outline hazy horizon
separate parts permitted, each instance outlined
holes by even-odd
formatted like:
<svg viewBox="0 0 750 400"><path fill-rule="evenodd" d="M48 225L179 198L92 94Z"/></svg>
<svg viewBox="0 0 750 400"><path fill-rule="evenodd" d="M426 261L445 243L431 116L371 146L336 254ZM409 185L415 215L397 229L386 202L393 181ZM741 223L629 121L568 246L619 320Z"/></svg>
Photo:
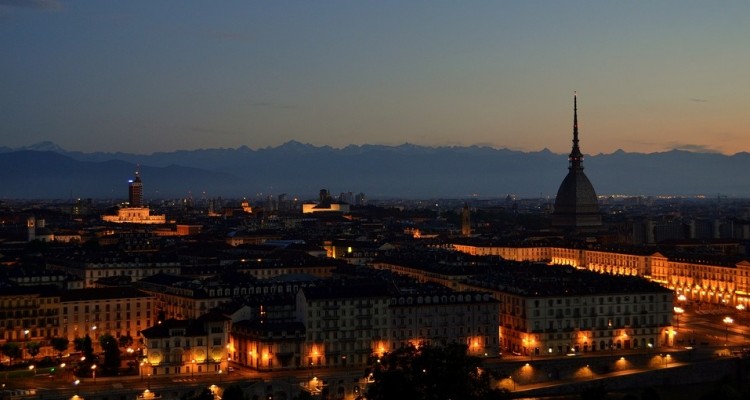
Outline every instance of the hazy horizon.
<svg viewBox="0 0 750 400"><path fill-rule="evenodd" d="M342 150L351 147L379 146L390 147L395 147L412 145L429 148L474 147L490 148L494 150L507 150L528 153L535 153L547 151L560 155L567 155L571 150L557 152L545 147L540 149L522 150L483 144L457 145L437 145L419 144L406 142L394 144L375 143L350 144L337 146L326 144L318 145L294 139L275 145L271 145L254 147L242 144L234 147L175 148L170 150L157 151L145 153L118 151L85 151L74 148L66 148L50 140L46 140L19 146L5 146L13 151L24 150L40 150L39 146L54 146L65 152L89 154L94 153L114 154L119 153L146 156L163 153L185 152L207 150L236 150L247 148L253 151L280 147L293 143L297 143L318 148L324 148L328 147L337 150ZM672 148L649 152L639 151L629 151L621 148L608 152L593 153L582 152L586 155L591 156L610 155L619 152L638 154L655 154L673 151L682 151L707 154L722 154L728 156L750 153L750 151L740 151L733 153L725 153L694 147Z"/></svg>
<svg viewBox="0 0 750 400"><path fill-rule="evenodd" d="M483 145L522 151L550 150L560 154L570 151L573 92L578 91L581 150L587 154L607 154L619 149L630 152L658 152L674 148L730 154L750 150L750 87L741 85L750 69L750 52L745 51L750 28L743 17L750 14L750 3L740 2L718 4L686 1L647 3L579 1L561 2L342 1L298 2L229 1L218 4L165 1L104 2L55 0L0 1L0 72L4 81L0 104L0 145L16 147L49 139L66 149L144 154L182 149L278 146L290 140L336 147L362 144L448 146Z"/></svg>

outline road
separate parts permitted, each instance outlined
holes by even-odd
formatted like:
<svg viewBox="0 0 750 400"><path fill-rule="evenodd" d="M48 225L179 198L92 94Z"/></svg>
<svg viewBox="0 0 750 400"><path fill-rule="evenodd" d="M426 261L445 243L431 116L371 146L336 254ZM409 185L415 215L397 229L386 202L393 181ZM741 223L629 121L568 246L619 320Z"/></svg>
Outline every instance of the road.
<svg viewBox="0 0 750 400"><path fill-rule="evenodd" d="M675 315L674 325L677 332L677 343L684 346L697 345L716 347L722 346L734 349L750 348L750 315L747 310L739 311L733 308L708 305L700 305L692 303L677 305L685 311L679 315ZM732 323L723 322L726 317L731 317Z"/></svg>

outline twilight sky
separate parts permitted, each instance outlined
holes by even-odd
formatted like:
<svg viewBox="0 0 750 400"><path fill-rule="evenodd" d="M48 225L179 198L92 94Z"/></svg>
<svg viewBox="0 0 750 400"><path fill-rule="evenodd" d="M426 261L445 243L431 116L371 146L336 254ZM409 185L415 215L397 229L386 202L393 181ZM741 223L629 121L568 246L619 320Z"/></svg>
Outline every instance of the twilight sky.
<svg viewBox="0 0 750 400"><path fill-rule="evenodd" d="M573 90L578 91L582 151L588 155L616 151L653 152L676 148L733 153L750 150L750 2L665 1L647 2L597 1L390 1L206 1L0 0L0 146L20 147L48 139L69 150L147 153L180 149L275 146L290 140L337 147L355 144L481 145L530 151L548 148L561 154L570 151Z"/></svg>

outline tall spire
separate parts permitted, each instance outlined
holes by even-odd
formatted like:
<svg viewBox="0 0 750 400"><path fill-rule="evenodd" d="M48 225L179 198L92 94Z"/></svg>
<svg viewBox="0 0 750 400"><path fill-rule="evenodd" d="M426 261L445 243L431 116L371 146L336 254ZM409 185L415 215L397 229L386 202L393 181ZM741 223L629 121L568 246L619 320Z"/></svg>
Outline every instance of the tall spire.
<svg viewBox="0 0 750 400"><path fill-rule="evenodd" d="M572 150L569 156L569 169L583 169L582 165L583 157L579 147L578 130L577 107L577 92L574 92L574 110L573 143Z"/></svg>

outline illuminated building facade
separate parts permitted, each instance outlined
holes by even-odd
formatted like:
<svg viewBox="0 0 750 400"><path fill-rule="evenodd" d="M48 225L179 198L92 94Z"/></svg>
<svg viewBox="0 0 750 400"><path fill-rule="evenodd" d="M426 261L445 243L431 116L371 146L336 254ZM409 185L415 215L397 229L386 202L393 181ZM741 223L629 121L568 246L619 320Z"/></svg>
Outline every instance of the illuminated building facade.
<svg viewBox="0 0 750 400"><path fill-rule="evenodd" d="M187 319L181 320L169 319L140 331L144 344L144 352L145 360L141 367L142 376L152 376L175 375L190 376L196 374L217 374L226 373L228 365L230 319L218 313L211 312L196 319Z"/></svg>
<svg viewBox="0 0 750 400"><path fill-rule="evenodd" d="M133 207L125 207L119 209L117 215L103 215L102 220L106 222L117 223L140 224L166 224L166 219L165 215L150 215L150 208L144 207L135 208Z"/></svg>
<svg viewBox="0 0 750 400"><path fill-rule="evenodd" d="M59 326L60 298L59 292L55 286L47 286L23 287L4 287L0 293L0 346L13 342L19 344L22 354L21 359L28 359L32 357L28 352L25 344L32 342L40 344L40 351L37 357L52 356L53 352L48 338L60 336ZM0 360L3 364L11 364L6 354Z"/></svg>
<svg viewBox="0 0 750 400"><path fill-rule="evenodd" d="M389 290L386 285L356 284L326 285L304 288L298 292L296 301L297 319L306 327L306 339L301 349L300 366L313 368L324 367L341 367L349 365L365 365L375 349L382 347L388 337L388 309L390 302Z"/></svg>
<svg viewBox="0 0 750 400"><path fill-rule="evenodd" d="M346 213L350 213L350 205L347 203L333 201L327 189L321 189L320 191L318 203L306 203L302 204L302 214L327 212Z"/></svg>
<svg viewBox="0 0 750 400"><path fill-rule="evenodd" d="M679 295L684 295L687 301L697 301L734 307L741 306L747 309L750 305L750 262L744 259L737 260L728 258L718 259L712 259L706 256L687 256L667 258L663 256L659 259L655 259L655 264L653 278L665 286L673 290Z"/></svg>
<svg viewBox="0 0 750 400"><path fill-rule="evenodd" d="M116 288L91 288L65 291L60 293L60 300L61 336L67 338L72 344L74 339L84 337L88 334L95 346L98 346L98 337L103 334L109 334L114 337L129 336L135 340L139 338L139 332L153 324L153 298L144 292L128 287L118 287Z"/></svg>
<svg viewBox="0 0 750 400"><path fill-rule="evenodd" d="M103 215L102 220L106 222L116 223L139 224L166 224L166 215L151 215L150 210L145 204L143 198L143 184L138 170L136 171L135 178L129 181L128 194L128 198L129 202L128 207L123 207L117 210L117 215Z"/></svg>
<svg viewBox="0 0 750 400"><path fill-rule="evenodd" d="M457 292L443 290L430 293L406 294L391 298L389 312L388 346L376 348L376 353L382 354L386 349L390 351L410 345L419 346L423 344L438 346L443 346L453 343L461 343L467 345L468 354L475 356L497 356L500 352L500 345L498 341L498 319L500 303L487 292Z"/></svg>
<svg viewBox="0 0 750 400"><path fill-rule="evenodd" d="M463 242L451 244L453 249L472 255L494 255L515 261L547 262L557 265L568 265L597 272L620 275L642 276L685 296L690 301L698 301L735 307L741 305L747 309L750 305L750 261L743 258L721 256L691 255L667 256L658 252L639 252L637 248L631 251L538 246L532 247L507 246L488 244L480 244L474 245Z"/></svg>
<svg viewBox="0 0 750 400"><path fill-rule="evenodd" d="M302 323L294 321L280 321L244 320L232 325L231 341L233 350L237 354L235 362L260 371L284 369L297 369L306 365L302 360L304 353L306 333L306 328Z"/></svg>
<svg viewBox="0 0 750 400"><path fill-rule="evenodd" d="M654 288L643 290L620 290L604 291L594 294L553 294L541 296L532 294L528 291L520 291L510 288L495 292L495 296L503 305L501 309L500 337L502 349L534 356L555 355L616 349L654 348L674 345L675 330L671 327L673 294L666 289Z"/></svg>
<svg viewBox="0 0 750 400"><path fill-rule="evenodd" d="M539 355L566 353L573 351L596 351L615 348L641 348L645 346L668 346L673 344L674 332L671 326L673 291L638 276L602 274L566 266L552 266L542 263L521 263L509 262L497 264L482 274L469 272L477 265L471 265L458 272L431 266L426 262L420 265L406 263L399 265L399 261L391 259L387 262L378 262L375 267L410 276L420 281L435 282L459 291L488 291L500 304L498 315L499 347L504 350Z"/></svg>

